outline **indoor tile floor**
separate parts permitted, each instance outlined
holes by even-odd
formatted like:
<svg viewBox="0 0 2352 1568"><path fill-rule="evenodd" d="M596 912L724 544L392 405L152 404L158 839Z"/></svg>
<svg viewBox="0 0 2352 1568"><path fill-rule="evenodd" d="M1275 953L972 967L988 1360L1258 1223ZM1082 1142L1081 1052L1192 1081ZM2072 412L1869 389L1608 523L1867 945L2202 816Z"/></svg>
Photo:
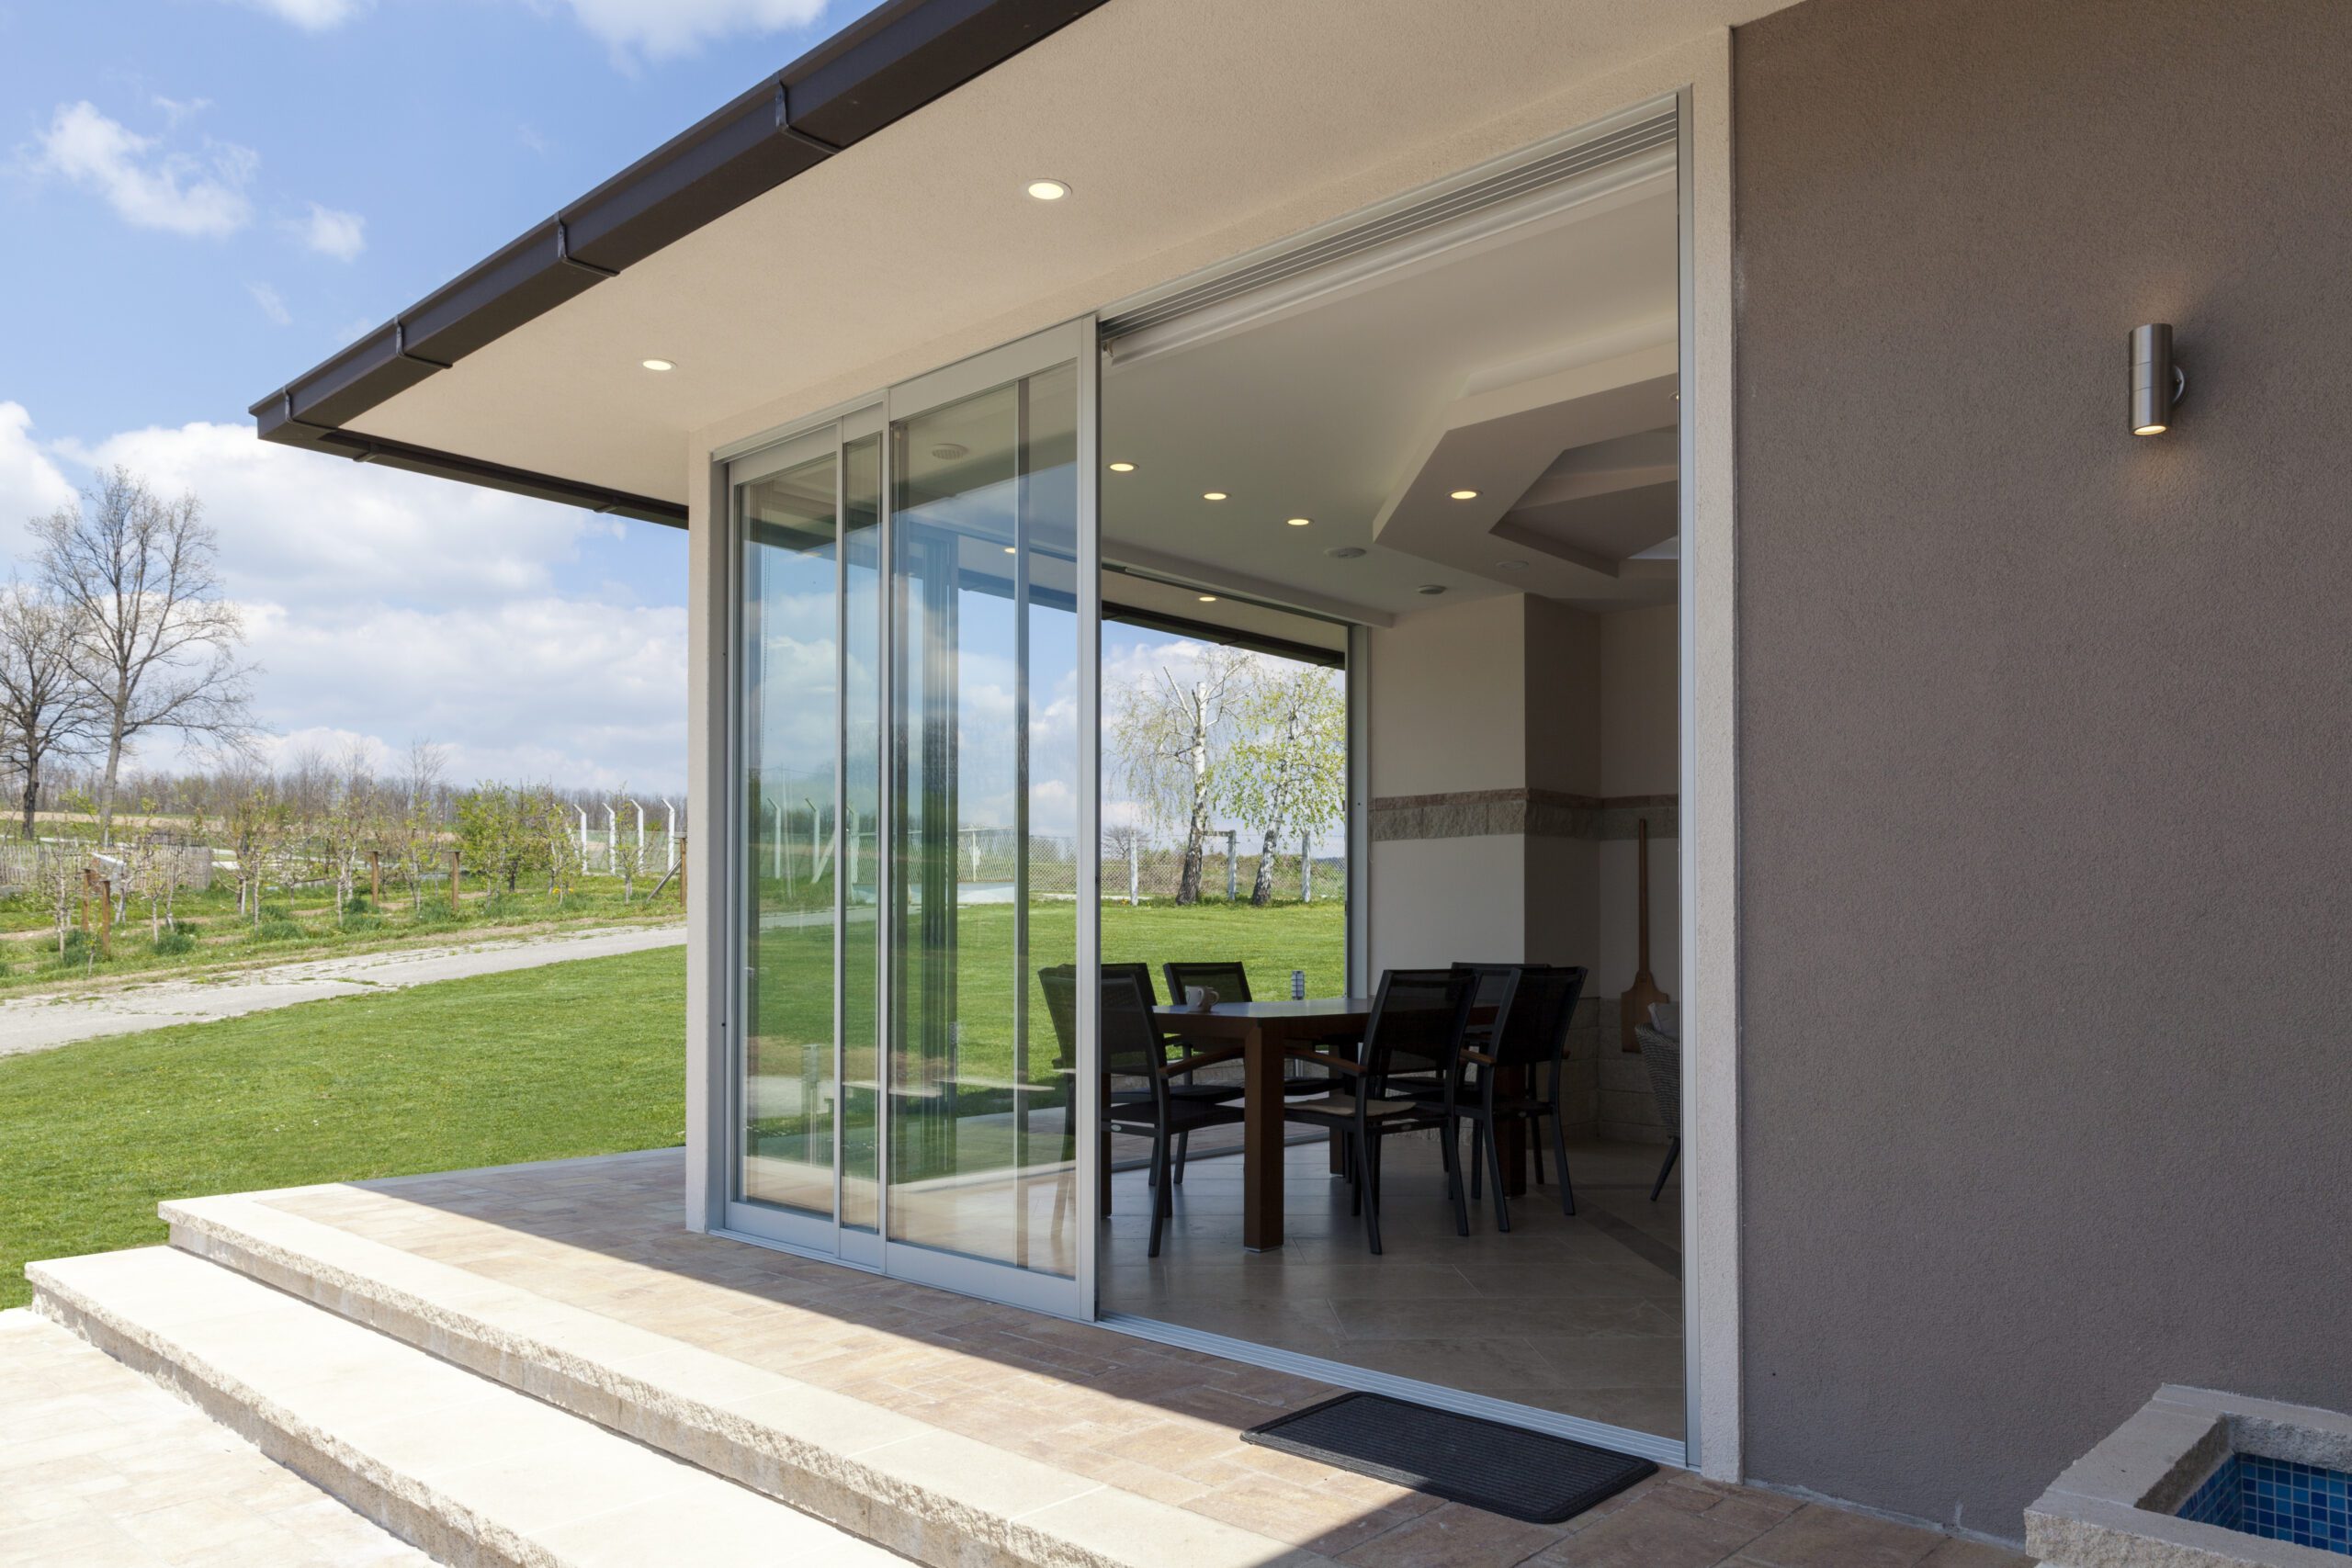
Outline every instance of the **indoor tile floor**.
<svg viewBox="0 0 2352 1568"><path fill-rule="evenodd" d="M1366 1567L1410 1564L1458 1568L1700 1568L1725 1562L1765 1568L2026 1568L2030 1560L2004 1550L1670 1470L1562 1525L1526 1525L1238 1441L1243 1428L1330 1396L1329 1386L1092 1326L1037 1315L682 1228L683 1151L665 1151L291 1191L267 1200L287 1211L901 1412L981 1441ZM1114 1222L1122 1227L1148 1213L1137 1205ZM1295 1262L1317 1250L1303 1234Z"/></svg>
<svg viewBox="0 0 2352 1568"><path fill-rule="evenodd" d="M1435 1141L1399 1136L1383 1156L1383 1254L1370 1254L1362 1219L1350 1213L1351 1183L1330 1174L1323 1144L1293 1145L1285 1168L1284 1247L1253 1255L1240 1246L1242 1173L1238 1154L1192 1158L1157 1260L1147 1257L1150 1199L1140 1168L1114 1176L1114 1215L1102 1270L1102 1307L1667 1437L1683 1433L1679 1182L1671 1179L1655 1204L1647 1197L1663 1149L1633 1144L1579 1143L1568 1147L1578 1214L1565 1216L1547 1150L1544 1184L1510 1201L1511 1232L1498 1230L1491 1196L1470 1206L1471 1235L1458 1235Z"/></svg>

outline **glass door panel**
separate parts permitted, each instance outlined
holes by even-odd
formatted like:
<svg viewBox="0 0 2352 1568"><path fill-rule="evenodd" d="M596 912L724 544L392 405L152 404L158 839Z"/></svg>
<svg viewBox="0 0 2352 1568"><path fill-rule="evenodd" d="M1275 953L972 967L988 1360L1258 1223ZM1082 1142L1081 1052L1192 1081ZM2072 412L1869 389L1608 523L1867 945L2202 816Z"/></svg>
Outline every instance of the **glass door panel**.
<svg viewBox="0 0 2352 1568"><path fill-rule="evenodd" d="M1091 911L1092 729L1091 593L1081 605L1080 532L1091 525L1080 412L1091 447L1091 387L1074 332L1065 330L893 392L890 440L891 608L888 1188L886 1206L890 1270L1075 1314L1091 1233L1076 1157L1080 1020L1057 1021L1046 1006L1038 971L1080 962L1080 908Z"/></svg>
<svg viewBox="0 0 2352 1568"><path fill-rule="evenodd" d="M840 1224L844 1232L879 1235L880 1073L878 1042L881 976L879 906L882 701L882 438L878 432L846 441L842 449L842 478L843 702L842 946L842 963ZM870 1257L858 1241L844 1238L845 1250Z"/></svg>
<svg viewBox="0 0 2352 1568"><path fill-rule="evenodd" d="M743 859L737 866L742 953L736 1104L741 1120L735 1199L743 1204L814 1219L829 1232L834 1216L837 1019L836 907L846 840L840 810L839 648L839 462L829 440L815 456L736 485L741 580L741 804Z"/></svg>

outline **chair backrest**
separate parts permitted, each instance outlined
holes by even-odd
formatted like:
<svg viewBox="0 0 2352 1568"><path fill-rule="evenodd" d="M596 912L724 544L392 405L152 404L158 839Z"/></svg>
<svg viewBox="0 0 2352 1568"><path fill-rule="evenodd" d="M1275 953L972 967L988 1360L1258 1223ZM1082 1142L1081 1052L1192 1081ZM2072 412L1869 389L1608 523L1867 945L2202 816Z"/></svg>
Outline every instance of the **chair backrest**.
<svg viewBox="0 0 2352 1568"><path fill-rule="evenodd" d="M1464 1047L1492 1054L1517 991L1518 978L1527 966L1520 964L1456 961L1450 966L1453 972L1468 976L1473 979L1472 1017L1465 1025ZM1478 1014L1483 1010L1487 1015L1482 1021Z"/></svg>
<svg viewBox="0 0 2352 1568"><path fill-rule="evenodd" d="M1490 1052L1502 1066L1533 1066L1557 1061L1565 1053L1566 1040L1589 973L1584 967L1530 965L1522 967L1510 1005Z"/></svg>
<svg viewBox="0 0 2352 1568"><path fill-rule="evenodd" d="M1102 974L1106 978L1115 974L1127 976L1134 979L1146 1004L1156 1008L1159 1004L1159 997L1149 964L1144 962L1118 963L1106 963L1102 964Z"/></svg>
<svg viewBox="0 0 2352 1568"><path fill-rule="evenodd" d="M1148 989L1148 974L1140 979L1132 972L1142 965L1102 964L1101 1024L1102 1070L1105 1076L1158 1079L1165 1067L1166 1054L1152 1021L1153 999ZM1040 969L1038 976L1059 1047L1057 1066L1069 1069L1076 1061L1077 979L1074 965L1061 964Z"/></svg>
<svg viewBox="0 0 2352 1568"><path fill-rule="evenodd" d="M1163 965L1171 1005L1182 1005L1188 987L1202 987L1216 991L1222 1002L1246 1002L1253 1000L1244 965L1239 960L1188 963L1168 963Z"/></svg>
<svg viewBox="0 0 2352 1568"><path fill-rule="evenodd" d="M1476 984L1471 975L1451 970L1393 970L1384 973L1366 1029L1363 1081L1368 1098L1384 1098L1387 1079L1394 1075L1453 1072L1460 1051Z"/></svg>

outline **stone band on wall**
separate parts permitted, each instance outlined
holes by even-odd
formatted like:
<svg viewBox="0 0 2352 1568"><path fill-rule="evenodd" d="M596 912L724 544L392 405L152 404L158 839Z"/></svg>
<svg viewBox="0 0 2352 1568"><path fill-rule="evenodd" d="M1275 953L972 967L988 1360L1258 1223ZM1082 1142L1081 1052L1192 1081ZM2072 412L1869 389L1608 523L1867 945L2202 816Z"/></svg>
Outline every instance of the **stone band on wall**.
<svg viewBox="0 0 2352 1568"><path fill-rule="evenodd" d="M1672 795L1593 797L1547 790L1521 788L1375 798L1371 805L1369 827L1372 842L1388 842L1505 835L1600 840L1634 839L1637 820L1646 819L1653 839L1679 838L1677 797Z"/></svg>

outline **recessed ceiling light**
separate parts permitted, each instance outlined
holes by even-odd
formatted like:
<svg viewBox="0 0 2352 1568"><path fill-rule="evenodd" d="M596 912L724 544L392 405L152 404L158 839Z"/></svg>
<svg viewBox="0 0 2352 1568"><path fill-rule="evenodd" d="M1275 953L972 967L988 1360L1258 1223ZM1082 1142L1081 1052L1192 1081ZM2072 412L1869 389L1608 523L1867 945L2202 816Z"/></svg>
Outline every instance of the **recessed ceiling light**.
<svg viewBox="0 0 2352 1568"><path fill-rule="evenodd" d="M1480 492L1473 489L1458 489L1450 492L1450 498L1458 501L1465 501L1476 499Z"/></svg>
<svg viewBox="0 0 2352 1568"><path fill-rule="evenodd" d="M1523 559L1514 558L1497 561L1495 565L1497 570L1510 571L1523 570L1529 563Z"/></svg>
<svg viewBox="0 0 2352 1568"><path fill-rule="evenodd" d="M1050 202L1061 199L1069 194L1069 187L1062 182L1049 179L1040 179L1029 183L1026 187L1027 194L1035 199Z"/></svg>
<svg viewBox="0 0 2352 1568"><path fill-rule="evenodd" d="M641 367L649 371L666 372L676 368L673 361L659 357L641 360Z"/></svg>
<svg viewBox="0 0 2352 1568"><path fill-rule="evenodd" d="M1203 594L1198 596L1198 602L1205 604L1212 604L1217 602L1216 595Z"/></svg>
<svg viewBox="0 0 2352 1568"><path fill-rule="evenodd" d="M1293 517L1286 519L1286 525L1293 527L1304 527L1311 525L1311 519L1303 517Z"/></svg>
<svg viewBox="0 0 2352 1568"><path fill-rule="evenodd" d="M930 450L933 458L944 461L954 461L968 456L970 449L966 445L951 442L935 444Z"/></svg>
<svg viewBox="0 0 2352 1568"><path fill-rule="evenodd" d="M1136 466L1131 462L1113 462L1108 465L1110 471L1123 473L1135 471Z"/></svg>
<svg viewBox="0 0 2352 1568"><path fill-rule="evenodd" d="M1416 591L1420 594L1426 596L1434 596L1442 594L1448 591L1444 585L1431 584L1423 584Z"/></svg>
<svg viewBox="0 0 2352 1568"><path fill-rule="evenodd" d="M1366 552L1363 547L1351 546L1329 547L1324 552L1328 557L1337 559L1351 559L1363 557Z"/></svg>
<svg viewBox="0 0 2352 1568"><path fill-rule="evenodd" d="M1220 491L1204 491L1203 500L1215 502L1225 501L1228 499L1227 493Z"/></svg>
<svg viewBox="0 0 2352 1568"><path fill-rule="evenodd" d="M1003 553L1010 555L1013 555L1017 554L1017 547L1013 546L1007 546L1003 547Z"/></svg>

